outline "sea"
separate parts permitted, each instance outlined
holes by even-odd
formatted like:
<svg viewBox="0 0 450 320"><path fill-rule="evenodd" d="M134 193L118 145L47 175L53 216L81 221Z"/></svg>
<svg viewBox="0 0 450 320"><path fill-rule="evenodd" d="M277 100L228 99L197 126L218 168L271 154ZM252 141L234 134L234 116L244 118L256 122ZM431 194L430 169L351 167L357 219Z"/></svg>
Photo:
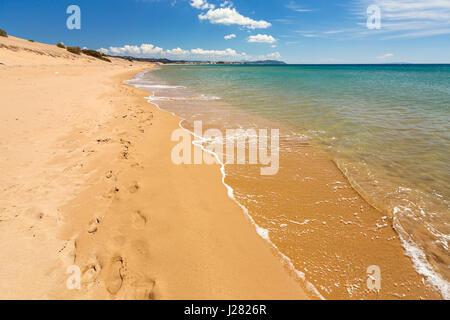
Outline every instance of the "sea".
<svg viewBox="0 0 450 320"><path fill-rule="evenodd" d="M203 121L203 130L215 128L223 130L235 128L244 129L255 128L278 129L280 133L279 143L280 161L278 174L264 177L251 165L222 164L223 180L231 198L241 206L260 235L274 247L285 262L306 284L312 294L322 298L372 298L365 284L366 261L385 266L392 275L390 289L383 297L415 298L426 297L431 289L450 300L450 256L449 251L450 229L450 65L406 65L288 65L266 66L236 65L166 65L139 74L128 83L149 92L148 101L184 119L181 126L194 133L194 121ZM397 261L409 261L425 289L411 292L411 279L401 279L401 267L394 276ZM197 144L204 146L209 142L197 136ZM391 253L395 240L401 249Z"/></svg>

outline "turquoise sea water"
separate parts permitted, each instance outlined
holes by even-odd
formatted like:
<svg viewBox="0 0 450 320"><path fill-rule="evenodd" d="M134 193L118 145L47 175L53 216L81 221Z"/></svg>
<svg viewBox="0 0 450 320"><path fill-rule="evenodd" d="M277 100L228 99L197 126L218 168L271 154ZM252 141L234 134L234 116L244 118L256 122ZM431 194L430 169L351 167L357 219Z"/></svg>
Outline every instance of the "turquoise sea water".
<svg viewBox="0 0 450 320"><path fill-rule="evenodd" d="M180 83L198 92L223 98L233 105L248 111L272 118L312 134L331 147L341 157L365 162L374 166L388 168L393 178L403 181L406 186L415 187L425 192L439 194L448 199L450 195L450 147L450 65L430 66L269 66L265 67L239 66L165 67L155 73L172 83Z"/></svg>
<svg viewBox="0 0 450 320"><path fill-rule="evenodd" d="M196 94L222 101L227 104L263 118L269 119L313 138L327 150L355 188L369 203L393 218L394 225L418 271L431 277L447 291L450 278L449 266L450 212L449 207L450 187L450 65L330 65L310 66L298 65L276 66L228 66L207 65L203 66L165 66L152 73L171 86L184 86Z"/></svg>

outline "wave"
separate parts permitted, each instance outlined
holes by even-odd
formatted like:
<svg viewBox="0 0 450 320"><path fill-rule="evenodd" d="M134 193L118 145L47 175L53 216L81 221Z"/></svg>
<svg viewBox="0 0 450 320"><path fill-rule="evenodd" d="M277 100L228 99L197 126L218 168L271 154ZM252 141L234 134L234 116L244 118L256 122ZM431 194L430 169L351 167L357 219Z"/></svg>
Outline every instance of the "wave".
<svg viewBox="0 0 450 320"><path fill-rule="evenodd" d="M379 211L389 214L392 219L393 227L399 237L406 254L410 258L417 273L423 276L432 287L446 300L450 300L450 282L443 278L439 271L443 272L448 266L438 258L447 255L450 237L437 229L439 224L435 222L448 207L448 203L438 194L430 195L409 188L377 183L378 184L369 183L374 179L374 174L364 166L359 167L340 161L335 161L337 166L347 179L355 191L368 203ZM432 255L438 257L433 266L430 260L431 256L427 253L431 249ZM414 224L422 226L419 231L413 228Z"/></svg>
<svg viewBox="0 0 450 320"><path fill-rule="evenodd" d="M399 236L400 239L408 257L412 260L414 268L419 274L423 275L434 288L441 293L443 299L450 300L450 283L441 277L442 276L434 270L433 266L429 263L425 252L419 248L419 247L408 232L406 232L400 220L400 216L404 214L410 214L412 209L402 206L396 206L393 211L394 216L393 221L394 228Z"/></svg>

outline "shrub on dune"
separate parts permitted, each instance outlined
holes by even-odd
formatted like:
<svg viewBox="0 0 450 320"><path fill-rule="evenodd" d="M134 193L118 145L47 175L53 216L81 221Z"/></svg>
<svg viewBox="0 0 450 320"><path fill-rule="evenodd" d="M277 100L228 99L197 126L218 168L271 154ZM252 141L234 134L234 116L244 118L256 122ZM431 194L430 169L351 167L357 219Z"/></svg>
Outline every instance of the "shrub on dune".
<svg viewBox="0 0 450 320"><path fill-rule="evenodd" d="M60 48L63 48L64 50L65 46L61 43L58 43L56 46Z"/></svg>
<svg viewBox="0 0 450 320"><path fill-rule="evenodd" d="M75 54L80 55L82 51L80 47L66 47L66 50L70 52Z"/></svg>
<svg viewBox="0 0 450 320"><path fill-rule="evenodd" d="M88 49L83 49L82 52L87 55L91 56L104 61L111 62L111 60L105 57L105 55L97 51Z"/></svg>
<svg viewBox="0 0 450 320"><path fill-rule="evenodd" d="M0 36L4 37L8 37L8 36L5 30L1 29L0 30Z"/></svg>

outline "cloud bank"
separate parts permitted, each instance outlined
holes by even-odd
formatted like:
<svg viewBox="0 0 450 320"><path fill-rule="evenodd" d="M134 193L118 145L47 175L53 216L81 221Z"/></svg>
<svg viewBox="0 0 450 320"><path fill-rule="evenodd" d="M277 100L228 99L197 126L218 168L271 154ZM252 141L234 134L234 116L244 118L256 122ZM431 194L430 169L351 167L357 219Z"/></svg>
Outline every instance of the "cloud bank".
<svg viewBox="0 0 450 320"><path fill-rule="evenodd" d="M180 48L169 49L167 50L152 44L141 44L140 46L132 45L125 45L121 47L112 47L99 49L100 52L114 56L130 56L142 58L164 58L176 60L205 61L249 61L256 60L279 59L281 58L280 53L276 52L265 55L257 56L257 57L249 55L244 52L240 53L233 49L229 48L222 50L217 50L197 48L189 50L187 50Z"/></svg>

